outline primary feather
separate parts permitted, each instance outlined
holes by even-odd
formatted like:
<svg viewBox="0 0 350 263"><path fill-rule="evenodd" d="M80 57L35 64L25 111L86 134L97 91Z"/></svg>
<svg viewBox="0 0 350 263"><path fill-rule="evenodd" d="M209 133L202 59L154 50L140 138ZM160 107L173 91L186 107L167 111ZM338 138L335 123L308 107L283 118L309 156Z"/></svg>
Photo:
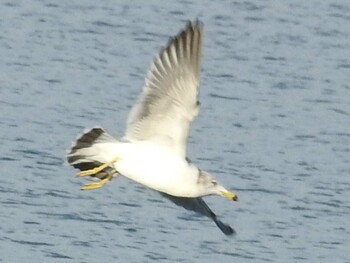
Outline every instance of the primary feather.
<svg viewBox="0 0 350 263"><path fill-rule="evenodd" d="M151 140L154 142L165 145L171 148L181 156L185 158L187 139L191 123L199 111L198 95L200 70L201 68L201 55L203 31L201 23L198 21L194 23L188 23L185 29L178 35L170 40L168 44L154 60L147 77L143 92L140 98L131 111L128 120L125 138L132 141L137 140Z"/></svg>

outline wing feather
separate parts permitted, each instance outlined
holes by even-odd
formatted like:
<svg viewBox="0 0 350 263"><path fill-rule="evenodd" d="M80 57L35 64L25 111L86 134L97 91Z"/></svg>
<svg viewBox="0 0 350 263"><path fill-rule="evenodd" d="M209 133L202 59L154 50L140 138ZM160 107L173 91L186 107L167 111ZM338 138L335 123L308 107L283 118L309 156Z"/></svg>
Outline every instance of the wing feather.
<svg viewBox="0 0 350 263"><path fill-rule="evenodd" d="M184 207L186 210L193 211L197 213L207 217L213 220L215 223L225 235L230 235L235 234L235 230L230 226L224 223L220 220L219 220L217 216L209 207L202 198L198 197L199 198L191 198L172 196L168 194L163 193L159 193L163 196L167 198L177 205L180 206Z"/></svg>
<svg viewBox="0 0 350 263"><path fill-rule="evenodd" d="M199 111L198 95L200 78L201 62L201 55L203 31L203 25L198 21L191 23L190 21L183 31L169 41L167 45L154 60L145 82L143 93L129 114L125 138L132 141L139 140L151 140L157 143L170 147L180 155L185 157L187 140L191 123Z"/></svg>

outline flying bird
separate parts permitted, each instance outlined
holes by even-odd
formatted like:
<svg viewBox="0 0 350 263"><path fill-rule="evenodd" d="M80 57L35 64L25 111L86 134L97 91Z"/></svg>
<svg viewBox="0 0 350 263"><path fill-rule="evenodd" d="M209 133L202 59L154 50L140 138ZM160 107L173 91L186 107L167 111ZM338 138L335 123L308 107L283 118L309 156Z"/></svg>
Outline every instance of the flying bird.
<svg viewBox="0 0 350 263"><path fill-rule="evenodd" d="M87 190L100 188L115 177L121 175L157 191L177 205L181 206L188 210L194 211L213 220L223 233L227 235L231 235L236 232L228 225L219 220L201 197L211 195L219 195L234 201L238 200L237 195L224 187L208 172L202 170L189 161L185 152L191 124L199 112L200 106L198 99L201 65L201 56L203 36L203 24L198 20L194 22L188 22L186 26L180 33L173 37L154 59L145 81L143 92L129 114L125 136L119 139L115 138L101 128L94 128L80 136L68 153L68 163L81 171L77 175L78 177L89 176L100 179L83 185L82 189Z"/></svg>

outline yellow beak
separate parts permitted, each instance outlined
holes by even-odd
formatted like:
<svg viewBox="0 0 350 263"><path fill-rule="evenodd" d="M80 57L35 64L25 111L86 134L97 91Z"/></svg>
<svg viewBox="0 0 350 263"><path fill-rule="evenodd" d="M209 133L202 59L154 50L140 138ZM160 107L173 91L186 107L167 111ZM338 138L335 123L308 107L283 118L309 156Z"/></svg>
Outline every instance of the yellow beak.
<svg viewBox="0 0 350 263"><path fill-rule="evenodd" d="M238 201L238 196L235 194L231 192L227 191L228 192L222 192L222 195L227 198L234 201Z"/></svg>

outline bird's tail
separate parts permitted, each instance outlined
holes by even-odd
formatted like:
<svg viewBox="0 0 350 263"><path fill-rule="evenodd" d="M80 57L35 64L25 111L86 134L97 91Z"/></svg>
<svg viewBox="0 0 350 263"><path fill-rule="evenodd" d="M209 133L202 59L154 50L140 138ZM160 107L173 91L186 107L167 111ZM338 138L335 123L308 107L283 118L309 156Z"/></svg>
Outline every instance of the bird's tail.
<svg viewBox="0 0 350 263"><path fill-rule="evenodd" d="M93 128L79 137L68 153L67 156L68 163L81 171L84 171L96 168L107 162L116 155L115 150L116 146L119 142L109 134L101 128ZM90 176L95 177L100 179L104 179L111 171L112 167L107 167L99 172Z"/></svg>

